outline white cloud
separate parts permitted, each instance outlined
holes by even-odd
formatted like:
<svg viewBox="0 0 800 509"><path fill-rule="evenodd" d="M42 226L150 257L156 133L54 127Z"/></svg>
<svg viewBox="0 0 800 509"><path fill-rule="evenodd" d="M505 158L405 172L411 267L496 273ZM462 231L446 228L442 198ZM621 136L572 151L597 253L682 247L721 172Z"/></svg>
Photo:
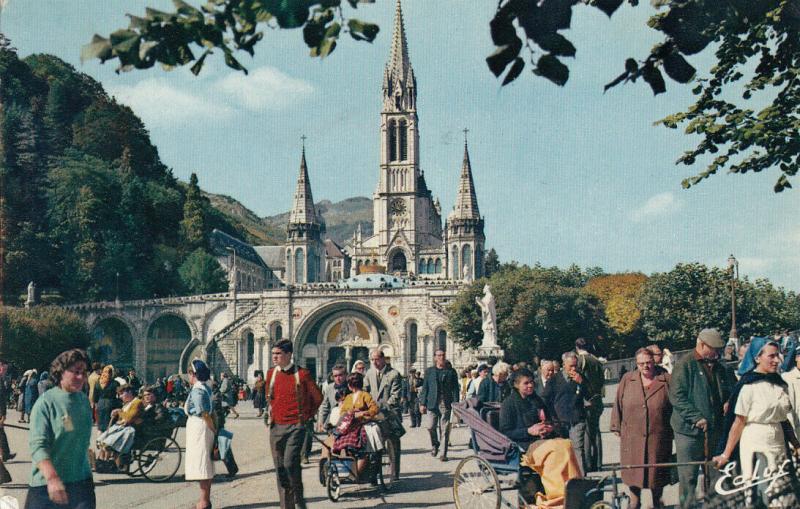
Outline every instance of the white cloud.
<svg viewBox="0 0 800 509"><path fill-rule="evenodd" d="M630 216L634 222L643 222L654 218L671 214L682 208L683 203L679 200L670 192L665 192L653 196L647 200L644 204L633 211Z"/></svg>
<svg viewBox="0 0 800 509"><path fill-rule="evenodd" d="M216 119L229 116L233 111L226 105L216 103L212 100L183 90L172 85L164 78L149 78L139 82L132 86L123 86L109 87L111 94L120 102L130 107L145 123L149 127L168 127L183 123L205 119Z"/></svg>
<svg viewBox="0 0 800 509"><path fill-rule="evenodd" d="M293 78L272 67L262 67L252 71L248 75L238 72L232 72L217 82L216 87L242 106L253 111L274 110L283 108L303 100L311 95L315 89L310 83L301 79Z"/></svg>

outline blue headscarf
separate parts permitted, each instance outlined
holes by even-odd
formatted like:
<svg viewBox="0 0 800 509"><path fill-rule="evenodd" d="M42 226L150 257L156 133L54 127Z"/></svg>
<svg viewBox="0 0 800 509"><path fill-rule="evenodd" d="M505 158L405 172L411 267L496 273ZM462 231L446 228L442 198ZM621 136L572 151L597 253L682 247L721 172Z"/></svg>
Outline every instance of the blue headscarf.
<svg viewBox="0 0 800 509"><path fill-rule="evenodd" d="M737 373L740 377L756 368L757 364L756 359L758 355L765 346L770 343L777 345L780 351L780 346L775 342L765 337L753 337L748 348L739 365Z"/></svg>
<svg viewBox="0 0 800 509"><path fill-rule="evenodd" d="M206 363L199 359L194 359L192 362L192 366L196 377L198 381L202 382L206 382L210 377L210 370Z"/></svg>

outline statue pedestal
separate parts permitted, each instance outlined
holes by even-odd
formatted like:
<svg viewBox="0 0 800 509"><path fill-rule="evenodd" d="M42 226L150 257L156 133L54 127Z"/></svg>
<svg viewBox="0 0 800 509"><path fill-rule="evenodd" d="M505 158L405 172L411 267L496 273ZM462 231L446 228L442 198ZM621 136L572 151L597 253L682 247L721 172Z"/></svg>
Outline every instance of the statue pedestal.
<svg viewBox="0 0 800 509"><path fill-rule="evenodd" d="M504 356L504 350L497 346L481 346L476 350L477 352L475 356L479 362L489 363L493 363L498 360L502 360Z"/></svg>

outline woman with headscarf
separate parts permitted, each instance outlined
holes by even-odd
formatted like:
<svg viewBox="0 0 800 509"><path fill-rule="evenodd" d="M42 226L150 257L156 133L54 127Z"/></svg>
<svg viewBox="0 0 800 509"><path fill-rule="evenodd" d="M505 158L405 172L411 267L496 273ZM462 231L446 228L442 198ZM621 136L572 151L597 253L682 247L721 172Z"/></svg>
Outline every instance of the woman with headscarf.
<svg viewBox="0 0 800 509"><path fill-rule="evenodd" d="M27 422L26 417L29 413L25 406L26 400L26 391L27 383L30 377L33 370L29 370L24 372L18 384L17 389L19 394L16 408L20 411L20 416L18 422L23 423Z"/></svg>
<svg viewBox="0 0 800 509"><path fill-rule="evenodd" d="M367 366L365 362L362 360L356 360L353 365L351 372L352 373L359 373L363 376L365 375L367 370Z"/></svg>
<svg viewBox="0 0 800 509"><path fill-rule="evenodd" d="M787 457L787 441L796 451L800 445L789 422L789 417L792 409L786 383L778 373L781 362L779 344L766 338L756 337L751 342L739 368L738 373L741 378L730 396L726 418L725 447L722 453L714 458L714 462L721 468L736 455L737 445L740 468L744 479L748 480L764 472L754 472L756 454L763 456L769 469L774 472L780 467ZM768 489L767 498L772 498Z"/></svg>
<svg viewBox="0 0 800 509"><path fill-rule="evenodd" d="M31 371L24 389L24 412L29 416L34 405L39 396L38 387L38 376L36 370L31 370Z"/></svg>
<svg viewBox="0 0 800 509"><path fill-rule="evenodd" d="M41 373L37 386L38 395L40 396L44 394L47 390L54 386L53 385L49 378L49 373L46 371Z"/></svg>
<svg viewBox="0 0 800 509"><path fill-rule="evenodd" d="M109 425L112 411L117 405L117 392L118 384L114 379L114 370L113 366L109 364L104 367L93 395L95 404L97 411L97 425L98 429L101 433L106 431Z"/></svg>
<svg viewBox="0 0 800 509"><path fill-rule="evenodd" d="M211 456L216 431L211 413L213 409L212 404L212 392L206 383L210 377L210 369L201 359L194 359L190 365L189 374L190 391L184 407L187 416L186 431L186 445L185 480L190 481L199 481L201 493L200 498L195 505L196 509L211 509L210 495L211 485L214 475L214 467Z"/></svg>

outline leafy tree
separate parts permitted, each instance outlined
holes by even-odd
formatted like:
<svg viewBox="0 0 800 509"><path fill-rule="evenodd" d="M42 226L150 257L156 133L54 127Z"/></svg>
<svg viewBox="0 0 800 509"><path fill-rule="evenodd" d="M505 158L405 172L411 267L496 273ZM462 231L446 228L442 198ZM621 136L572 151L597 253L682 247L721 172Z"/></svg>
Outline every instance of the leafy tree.
<svg viewBox="0 0 800 509"><path fill-rule="evenodd" d="M478 280L460 293L448 310L448 328L463 345L474 347L479 345L482 337L480 312L474 299L482 294L483 284L489 284L496 299L498 336L498 341L505 349L507 358L513 360L529 360L535 355L553 358L570 349L575 339L580 336L595 337L604 333L601 305L595 297L582 290L579 279L585 277L585 273L575 266L566 271L555 268L550 268L507 265L490 277Z"/></svg>
<svg viewBox="0 0 800 509"><path fill-rule="evenodd" d="M671 272L652 275L645 285L640 302L642 326L649 338L663 342L673 349L693 348L697 333L705 327L716 327L725 334L731 327L731 280L729 271L694 263L677 265ZM796 294L775 287L765 280L750 282L746 277L736 283L737 328L740 336L763 335L786 329L800 328L799 298Z"/></svg>
<svg viewBox="0 0 800 509"><path fill-rule="evenodd" d="M486 277L489 277L500 269L500 263L498 255L495 249L491 248L487 253L485 258L484 269Z"/></svg>
<svg viewBox="0 0 800 509"><path fill-rule="evenodd" d="M606 322L611 329L617 333L623 335L631 334L638 327L641 314L637 304L644 285L647 280L646 276L640 273L626 273L624 274L615 274L593 278L586 284L586 291L598 298L604 306Z"/></svg>
<svg viewBox="0 0 800 509"><path fill-rule="evenodd" d="M800 168L800 129L798 119L800 93L800 0L745 0L723 1L699 0L653 0L658 12L649 19L647 26L664 36L643 59L627 58L622 73L605 86L605 90L625 82L645 81L656 95L667 91L663 73L680 84L695 82L693 91L699 98L684 111L667 117L660 122L671 129L682 125L687 133L703 136L696 148L685 153L677 162L691 166L700 158L718 153L699 174L682 182L687 188L726 168L734 174L777 168L781 173L774 188L777 193L790 186L789 180ZM356 8L360 0L274 1L213 0L197 8L182 0L173 0L177 10L169 13L147 8L144 16L130 16L129 28L115 31L108 38L97 35L83 48L82 59L119 60L118 70L145 69L159 63L166 68L191 64L192 73L199 73L206 58L216 50L222 51L227 66L247 72L234 55L239 50L251 55L264 34L256 29L260 23L286 29L303 28L303 37L313 56L325 57L333 51L342 30L358 40L373 41L379 27L350 17L345 5ZM486 60L489 69L507 85L519 77L527 64L535 74L563 87L569 78L569 69L563 60L575 56L578 50L564 34L571 26L573 10L588 4L612 17L625 0L500 0L488 28L496 50ZM685 59L712 47L717 61L701 74ZM638 5L638 0L627 0L632 7Z"/></svg>
<svg viewBox="0 0 800 509"><path fill-rule="evenodd" d="M30 309L0 307L0 332L3 338L2 353L11 363L23 369L34 368L41 370L48 369L51 362L59 353L71 348L86 348L90 340L89 334L82 319L74 313L57 307L38 306Z"/></svg>
<svg viewBox="0 0 800 509"><path fill-rule="evenodd" d="M216 259L201 248L198 248L188 256L178 270L182 281L191 294L201 294L222 292L226 290L228 286L225 273Z"/></svg>

